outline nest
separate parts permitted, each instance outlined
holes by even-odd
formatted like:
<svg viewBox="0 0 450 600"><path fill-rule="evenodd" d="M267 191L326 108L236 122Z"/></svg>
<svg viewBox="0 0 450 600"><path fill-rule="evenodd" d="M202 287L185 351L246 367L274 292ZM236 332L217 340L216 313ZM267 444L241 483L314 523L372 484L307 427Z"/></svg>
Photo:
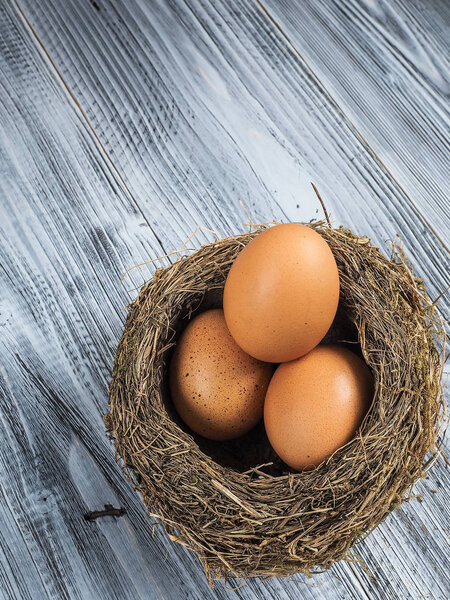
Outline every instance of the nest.
<svg viewBox="0 0 450 600"><path fill-rule="evenodd" d="M343 228L334 229L321 222L310 224L329 244L337 262L341 285L340 309L330 332L331 340L349 344L361 354L373 372L376 384L374 400L357 436L313 471L291 472L272 452L262 425L233 442L210 442L188 430L174 411L168 389L167 374L171 351L182 328L196 312L220 305L226 276L238 253L261 229L214 242L179 260L166 269L159 268L131 306L116 356L110 392L110 411L105 418L127 475L141 494L151 516L159 518L171 539L193 550L201 560L210 582L217 578L285 576L301 572L309 575L318 567L327 569L337 560L348 559L351 546L380 523L394 508L399 507L412 485L424 475L426 452L436 450L436 432L443 408L441 383L442 367L441 356L434 345L443 346L443 329L427 296L422 281L418 280L397 247L389 261L368 241Z"/></svg>

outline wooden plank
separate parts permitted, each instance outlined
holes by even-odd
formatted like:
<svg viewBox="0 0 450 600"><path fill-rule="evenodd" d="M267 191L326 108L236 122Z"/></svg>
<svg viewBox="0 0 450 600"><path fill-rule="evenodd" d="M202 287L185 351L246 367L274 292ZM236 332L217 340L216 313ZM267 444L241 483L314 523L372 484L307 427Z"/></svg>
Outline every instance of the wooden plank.
<svg viewBox="0 0 450 600"><path fill-rule="evenodd" d="M422 2L399 0L393 2L305 0L300 7L286 0L262 0L265 7L295 47L345 111L346 115L359 130L428 221L447 244L449 239L450 125L448 102L449 85L450 27L449 2L427 3L426 8Z"/></svg>
<svg viewBox="0 0 450 600"><path fill-rule="evenodd" d="M164 535L152 541L143 510L113 464L108 442L103 439L100 415L105 406L108 370L124 317L120 310L130 295L118 290L117 276L125 267L160 253L157 237L167 249L178 245L200 220L222 232L240 227L238 199L242 197L256 219L314 217L317 204L296 194L306 189L310 172L318 173L317 183L328 192L334 217L374 235L380 245L399 228L433 290L442 289L446 265L442 247L350 127L323 90L317 95L316 84L261 12L247 14L196 5L193 13L181 6L159 5L127 8L96 3L101 11L81 5L42 6L43 13L31 21L47 49L52 41L51 55L107 151L102 152L85 121L53 81L50 72L11 13L5 27L5 56L14 47L13 72L6 97L14 98L5 129L8 184L2 194L8 198L4 229L10 242L1 258L8 267L6 314L11 313L5 354L8 391L15 385L13 397L25 399L22 418L30 431L38 426L33 445L62 515L46 516L53 528L49 537L55 544L68 533L78 544L73 569L55 580L71 587L64 594L79 597L87 584L98 597L113 597L117 578L123 578L124 596L158 597L160 588L166 597L298 598L299 584L291 582L253 582L234 594L222 586L209 593L198 566L189 554L169 543L167 561L163 560ZM445 558L441 553L443 533L428 532L435 542L425 560L402 548L428 539L420 529L420 520L430 518L429 512L413 504L396 514L413 515L411 534L395 514L361 546L383 579L374 585L356 568L341 564L313 581L313 587L300 586L304 598L367 598L367 589L375 597L417 597L418 592L439 595L446 587ZM99 494L102 487L108 492L98 502L126 499L136 550L128 539L131 561L126 563L120 548L126 533L101 525L101 543L89 538L90 530L74 516ZM17 432L14 448L20 459L3 471L8 487L26 463ZM32 481L25 491L32 499L31 514L39 513L40 482ZM26 106L33 128L20 125L21 138L9 122L18 121L22 111L13 105ZM56 481L44 457L49 446L64 477ZM444 502L433 507L437 524L446 523L447 510ZM254 75L239 58L243 51L252 54ZM71 541L54 551L65 565ZM417 247L413 235L424 226L424 249ZM430 578L423 573L436 561L439 571ZM330 143L328 121L340 129ZM30 92L30 66L24 75L22 65L32 62L33 85ZM150 267L134 278L134 285L152 272ZM145 596L148 565L154 577ZM24 157L35 169L17 169ZM47 574L52 567L42 561L37 571ZM385 539L394 546L391 555L385 556ZM406 215L398 220L396 202ZM146 558L136 566L136 551ZM15 524L18 539L25 525ZM448 485L448 476L442 468L442 482ZM367 195L367 176L374 184ZM36 372L45 383L37 388ZM396 566L410 573L391 573ZM195 128L185 117L194 114ZM38 554L30 538L26 546ZM105 178L105 163L113 175ZM84 415L77 409L81 396ZM153 234L141 222L153 225ZM22 571L32 573L25 561ZM46 189L44 200L36 193Z"/></svg>

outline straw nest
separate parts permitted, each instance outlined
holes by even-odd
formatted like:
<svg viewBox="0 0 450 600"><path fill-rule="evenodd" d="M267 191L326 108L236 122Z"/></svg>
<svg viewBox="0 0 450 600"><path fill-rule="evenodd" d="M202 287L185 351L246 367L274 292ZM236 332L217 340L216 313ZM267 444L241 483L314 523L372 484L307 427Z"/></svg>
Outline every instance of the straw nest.
<svg viewBox="0 0 450 600"><path fill-rule="evenodd" d="M329 243L339 268L341 287L340 308L328 339L349 344L363 356L375 376L376 388L373 404L356 437L313 471L293 473L273 454L261 425L235 442L209 442L187 430L173 410L167 383L168 364L177 336L193 314L220 304L226 276L237 254L261 229L214 242L179 260L166 269L159 268L131 306L116 356L110 392L110 411L105 418L128 477L141 494L150 514L160 519L171 539L195 551L202 562L209 580L226 577L285 576L299 572L310 574L316 567L328 568L337 560L348 558L349 547L379 524L394 508L398 507L413 484L424 474L426 453L436 449L436 431L443 407L441 384L442 362L435 345L443 345L442 327L427 296L422 281L417 279L397 248L389 261L365 238L358 237L346 228L334 229L321 222L311 224Z"/></svg>

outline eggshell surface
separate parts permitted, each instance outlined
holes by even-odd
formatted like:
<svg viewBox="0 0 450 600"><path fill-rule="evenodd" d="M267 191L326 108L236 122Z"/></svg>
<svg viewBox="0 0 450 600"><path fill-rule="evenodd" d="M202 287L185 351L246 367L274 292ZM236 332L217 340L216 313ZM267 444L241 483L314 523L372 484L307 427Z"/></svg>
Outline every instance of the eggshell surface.
<svg viewBox="0 0 450 600"><path fill-rule="evenodd" d="M335 345L319 345L307 355L293 361L280 365L275 372L268 388L264 408L264 423L269 440L274 450L286 464L296 470L309 469L315 467L336 450L344 445L353 438L369 407L373 396L373 377L366 363L355 354L345 348Z"/></svg>
<svg viewBox="0 0 450 600"><path fill-rule="evenodd" d="M222 309L213 309L196 316L188 325L180 337L171 361L169 374L171 395L176 409L183 420L193 431L207 438L215 440L226 440L235 438L247 432L262 418L264 399L273 369L273 365L259 361L245 353L234 341L226 325Z"/></svg>
<svg viewBox="0 0 450 600"><path fill-rule="evenodd" d="M250 355L267 362L284 362L293 360L313 349L322 339L328 330L336 313L339 297L339 276L336 262L329 246L322 236L311 228L297 223L275 225L257 235L239 254L233 264L226 279L223 304L226 322L233 337L239 346Z"/></svg>

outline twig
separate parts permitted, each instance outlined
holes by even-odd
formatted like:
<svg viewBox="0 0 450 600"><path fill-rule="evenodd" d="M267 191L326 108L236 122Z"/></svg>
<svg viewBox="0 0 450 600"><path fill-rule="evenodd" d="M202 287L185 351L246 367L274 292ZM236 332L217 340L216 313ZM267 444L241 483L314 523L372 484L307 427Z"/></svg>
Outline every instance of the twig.
<svg viewBox="0 0 450 600"><path fill-rule="evenodd" d="M89 521L92 521L98 518L108 516L120 517L126 514L126 509L122 507L120 508L115 508L110 504L104 504L104 510L96 511L92 511L84 514L84 518Z"/></svg>
<svg viewBox="0 0 450 600"><path fill-rule="evenodd" d="M326 220L329 226L331 227L331 224L329 216L324 203L318 191L318 190L313 182L311 182L311 184L321 204Z"/></svg>

